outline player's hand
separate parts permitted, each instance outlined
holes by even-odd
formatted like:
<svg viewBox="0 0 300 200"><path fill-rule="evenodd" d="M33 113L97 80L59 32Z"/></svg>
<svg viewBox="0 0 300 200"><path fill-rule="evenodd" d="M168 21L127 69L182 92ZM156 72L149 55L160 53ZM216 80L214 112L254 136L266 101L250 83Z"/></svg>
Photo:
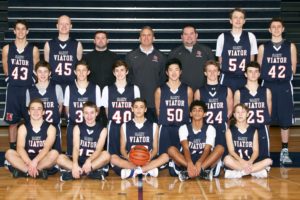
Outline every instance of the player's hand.
<svg viewBox="0 0 300 200"><path fill-rule="evenodd" d="M37 168L38 162L34 159L28 163L28 173L31 177L35 178L37 177L39 173Z"/></svg>
<svg viewBox="0 0 300 200"><path fill-rule="evenodd" d="M89 174L92 170L92 165L90 160L88 158L82 167L82 172L86 174Z"/></svg>
<svg viewBox="0 0 300 200"><path fill-rule="evenodd" d="M199 175L201 171L202 163L198 162L195 163L196 171L196 176L200 176Z"/></svg>
<svg viewBox="0 0 300 200"><path fill-rule="evenodd" d="M188 174L190 178L196 177L196 170L197 172L195 165L194 166L193 162L188 162L187 167Z"/></svg>
<svg viewBox="0 0 300 200"><path fill-rule="evenodd" d="M77 165L73 164L72 171L72 175L75 179L79 179L81 174L82 174L82 170L79 166L77 163Z"/></svg>

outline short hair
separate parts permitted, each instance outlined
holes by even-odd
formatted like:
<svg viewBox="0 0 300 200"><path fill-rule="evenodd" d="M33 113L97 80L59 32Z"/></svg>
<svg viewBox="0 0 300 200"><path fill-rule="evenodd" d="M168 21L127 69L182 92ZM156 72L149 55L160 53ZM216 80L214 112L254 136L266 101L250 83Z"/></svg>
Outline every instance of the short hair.
<svg viewBox="0 0 300 200"><path fill-rule="evenodd" d="M176 58L171 58L173 59L169 59L166 63L165 67L165 71L168 71L170 65L175 64L179 66L180 70L182 70L182 64L180 60Z"/></svg>
<svg viewBox="0 0 300 200"><path fill-rule="evenodd" d="M57 20L57 25L59 22L59 21L62 17L66 17L69 18L70 24L72 24L71 18L67 15L64 14L64 15L59 16Z"/></svg>
<svg viewBox="0 0 300 200"><path fill-rule="evenodd" d="M35 67L35 71L37 71L40 67L44 67L48 69L49 71L50 72L51 72L51 68L50 64L46 61L44 60L40 60L40 61L36 63Z"/></svg>
<svg viewBox="0 0 300 200"><path fill-rule="evenodd" d="M217 67L218 71L220 71L220 64L214 60L210 60L206 61L206 62L204 66L204 72L206 72L208 65L213 65Z"/></svg>
<svg viewBox="0 0 300 200"><path fill-rule="evenodd" d="M243 110L244 108L247 112L248 114L249 110L248 106L244 105L246 104L240 103L238 105L237 103L234 107L233 112L234 114L237 108L238 107L242 107Z"/></svg>
<svg viewBox="0 0 300 200"><path fill-rule="evenodd" d="M39 98L35 98L33 99L29 102L28 109L29 111L31 106L33 103L38 103L42 105L42 109L44 110L45 108L44 109L44 104L42 100Z"/></svg>
<svg viewBox="0 0 300 200"><path fill-rule="evenodd" d="M95 103L91 101L88 101L84 103L82 108L82 112L86 107L94 108L96 112L98 112L98 108L96 104Z"/></svg>
<svg viewBox="0 0 300 200"><path fill-rule="evenodd" d="M241 12L244 16L245 19L246 17L246 11L244 9L240 8L234 8L234 9L230 11L229 15L230 19L232 19L233 13L236 12Z"/></svg>
<svg viewBox="0 0 300 200"><path fill-rule="evenodd" d="M26 20L20 19L16 21L14 25L14 29L16 29L17 24L21 24L25 26L26 30L28 30L29 26L28 27L28 22Z"/></svg>
<svg viewBox="0 0 300 200"><path fill-rule="evenodd" d="M182 34L184 33L184 29L189 27L194 29L194 32L197 33L197 30L195 25L191 24L188 24L184 25L184 27L182 29L181 35Z"/></svg>
<svg viewBox="0 0 300 200"><path fill-rule="evenodd" d="M94 37L95 39L96 37L96 35L99 34L104 34L106 37L107 39L109 35L108 36L108 32L99 30L95 32Z"/></svg>
<svg viewBox="0 0 300 200"><path fill-rule="evenodd" d="M112 71L114 71L117 67L124 66L127 72L129 69L129 68L126 62L122 60L117 60L117 62L116 60L112 66Z"/></svg>
<svg viewBox="0 0 300 200"><path fill-rule="evenodd" d="M208 109L206 103L204 101L200 100L194 100L190 105L190 112L192 112L192 111L195 106L199 106L202 107L203 111L206 112L207 112Z"/></svg>
<svg viewBox="0 0 300 200"><path fill-rule="evenodd" d="M255 61L251 61L251 62L247 64L245 68L245 72L247 72L247 70L249 67L253 67L254 68L259 69L260 72L260 64L259 63Z"/></svg>
<svg viewBox="0 0 300 200"><path fill-rule="evenodd" d="M269 27L271 27L271 24L274 22L280 22L281 23L283 27L285 27L284 22L282 19L283 18L277 17L273 17L275 18L272 18L269 24Z"/></svg>
<svg viewBox="0 0 300 200"><path fill-rule="evenodd" d="M143 30L150 30L151 31L153 36L154 36L154 32L152 28L153 27L147 26L145 26L141 28L140 33L141 34Z"/></svg>
<svg viewBox="0 0 300 200"><path fill-rule="evenodd" d="M145 99L138 97L139 98L135 98L132 102L132 107L134 107L134 105L136 102L140 102L144 103L144 104L147 109L147 101Z"/></svg>
<svg viewBox="0 0 300 200"><path fill-rule="evenodd" d="M88 70L90 70L89 66L87 62L88 61L81 59L83 60L78 61L76 64L75 71L79 65L83 65L87 67Z"/></svg>

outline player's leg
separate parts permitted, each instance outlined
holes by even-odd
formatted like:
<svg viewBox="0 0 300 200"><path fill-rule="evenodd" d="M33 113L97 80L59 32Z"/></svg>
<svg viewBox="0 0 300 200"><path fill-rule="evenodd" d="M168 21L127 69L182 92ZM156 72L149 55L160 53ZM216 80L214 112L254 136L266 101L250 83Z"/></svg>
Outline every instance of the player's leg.
<svg viewBox="0 0 300 200"><path fill-rule="evenodd" d="M101 168L108 164L110 160L110 154L106 151L102 151L99 157L92 161L92 169L96 170L97 169Z"/></svg>
<svg viewBox="0 0 300 200"><path fill-rule="evenodd" d="M60 169L60 180L63 181L72 180L74 179L72 173L73 162L72 161L68 156L64 154L60 154L57 159L57 165L59 165Z"/></svg>
<svg viewBox="0 0 300 200"><path fill-rule="evenodd" d="M171 160L172 159L175 163L176 165L184 167L187 167L187 162L183 154L179 151L177 147L173 146L172 146L168 148L168 154Z"/></svg>
<svg viewBox="0 0 300 200"><path fill-rule="evenodd" d="M59 154L63 151L62 150L61 144L62 146L61 137L61 125L60 123L55 125L54 125L56 129L56 137L55 141L53 145L53 149L57 150Z"/></svg>
<svg viewBox="0 0 300 200"><path fill-rule="evenodd" d="M267 159L264 159L260 161L253 164L251 175L257 178L265 178L269 175L268 174L269 169L273 162L270 158L265 158Z"/></svg>
<svg viewBox="0 0 300 200"><path fill-rule="evenodd" d="M225 170L225 178L241 178L244 174L242 172L243 169L241 164L235 159L230 155L226 155L224 159L224 164L228 169Z"/></svg>
<svg viewBox="0 0 300 200"><path fill-rule="evenodd" d="M69 156L73 155L72 154L73 148L73 129L75 125L70 122L69 122L67 126L67 150L66 154Z"/></svg>
<svg viewBox="0 0 300 200"><path fill-rule="evenodd" d="M269 129L267 125L262 125L256 130L258 130L259 146L259 155L258 160L262 160L270 157L270 153L269 149L270 145L269 138Z"/></svg>
<svg viewBox="0 0 300 200"><path fill-rule="evenodd" d="M11 149L10 149L6 151L5 156L6 160L8 160L13 167L14 168L19 170L25 173L29 172L28 171L28 167L25 163L21 157L15 150Z"/></svg>
<svg viewBox="0 0 300 200"><path fill-rule="evenodd" d="M216 145L214 149L209 155L203 162L202 167L202 169L213 168L218 162L221 158L224 152L224 147L221 145Z"/></svg>
<svg viewBox="0 0 300 200"><path fill-rule="evenodd" d="M158 175L158 168L163 165L167 163L169 161L169 157L167 153L163 153L165 154L160 155L157 157L152 159L149 163L142 167L142 169L143 173L150 176L157 177Z"/></svg>
<svg viewBox="0 0 300 200"><path fill-rule="evenodd" d="M52 149L52 150L49 151L43 159L39 162L37 167L39 171L46 169L48 169L52 167L56 164L58 156L59 156L59 154L57 150Z"/></svg>

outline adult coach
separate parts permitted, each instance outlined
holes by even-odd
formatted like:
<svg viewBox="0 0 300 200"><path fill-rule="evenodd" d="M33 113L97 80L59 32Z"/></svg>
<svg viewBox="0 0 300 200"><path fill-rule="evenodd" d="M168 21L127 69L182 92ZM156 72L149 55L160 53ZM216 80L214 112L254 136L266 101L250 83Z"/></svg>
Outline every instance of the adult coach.
<svg viewBox="0 0 300 200"><path fill-rule="evenodd" d="M57 25L58 33L58 37L51 40L45 43L44 50L44 57L45 61L49 62L52 70L52 81L56 84L60 84L64 92L66 87L66 86L73 83L75 79L75 75L74 72L77 61L82 59L83 48L81 43L71 38L70 37L70 31L72 27L71 20L67 15L63 15L58 18Z"/></svg>
<svg viewBox="0 0 300 200"><path fill-rule="evenodd" d="M246 12L240 8L235 8L229 13L230 18L230 22L232 25L232 30L227 32L222 33L217 39L216 54L221 65L221 71L222 73L220 81L221 84L231 88L233 92L246 84L246 79L244 75L245 67L250 61L254 61L255 56L257 53L257 45L256 38L254 34L243 30L243 26L245 23Z"/></svg>
<svg viewBox="0 0 300 200"><path fill-rule="evenodd" d="M273 18L270 23L269 30L272 36L271 40L260 46L257 60L261 65L261 77L263 80L263 85L270 89L272 93L272 123L275 123L279 125L281 129L282 148L280 156L280 162L283 164L291 164L292 162L289 156L288 150L289 128L293 123L293 113L294 109L293 104L293 87L291 81L296 72L297 58L297 52L295 44L292 43L283 39L282 34L284 31L284 22L279 18Z"/></svg>
<svg viewBox="0 0 300 200"><path fill-rule="evenodd" d="M4 119L9 125L9 133L10 149L16 149L17 131L17 126L23 116L23 118L27 117L27 112L25 103L26 101L26 92L27 88L33 86L33 76L34 66L39 60L39 53L38 48L34 46L27 41L27 34L29 33L27 21L23 20L17 20L14 26L15 41L10 44L4 46L2 52L2 58L3 70L7 80L7 86L6 103L4 115Z"/></svg>
<svg viewBox="0 0 300 200"><path fill-rule="evenodd" d="M157 87L165 81L165 75L164 70L166 59L164 55L158 50L154 48L153 43L154 39L154 32L152 28L148 26L146 26L141 29L139 38L140 42L140 46L136 49L130 52L126 56L126 62L129 66L129 72L128 76L129 82L136 85L140 88L141 94L141 98L146 99L148 106L146 116L147 119L153 122L157 122L157 117L155 113L154 92Z"/></svg>
<svg viewBox="0 0 300 200"><path fill-rule="evenodd" d="M193 91L199 88L203 85L205 81L203 69L204 65L206 61L215 59L211 49L205 45L197 43L198 34L196 28L192 25L186 25L182 30L181 38L183 44L171 51L168 58L176 58L180 60L182 64L182 70L181 81L192 87Z"/></svg>

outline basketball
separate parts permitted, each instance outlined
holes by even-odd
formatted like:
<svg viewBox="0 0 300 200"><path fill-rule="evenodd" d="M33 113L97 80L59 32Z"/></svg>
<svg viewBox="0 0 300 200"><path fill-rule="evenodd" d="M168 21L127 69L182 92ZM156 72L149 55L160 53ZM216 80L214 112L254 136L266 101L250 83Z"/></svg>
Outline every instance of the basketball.
<svg viewBox="0 0 300 200"><path fill-rule="evenodd" d="M144 166L150 159L150 153L146 147L141 145L136 145L138 146L134 146L130 151L129 156L129 161L138 166Z"/></svg>

